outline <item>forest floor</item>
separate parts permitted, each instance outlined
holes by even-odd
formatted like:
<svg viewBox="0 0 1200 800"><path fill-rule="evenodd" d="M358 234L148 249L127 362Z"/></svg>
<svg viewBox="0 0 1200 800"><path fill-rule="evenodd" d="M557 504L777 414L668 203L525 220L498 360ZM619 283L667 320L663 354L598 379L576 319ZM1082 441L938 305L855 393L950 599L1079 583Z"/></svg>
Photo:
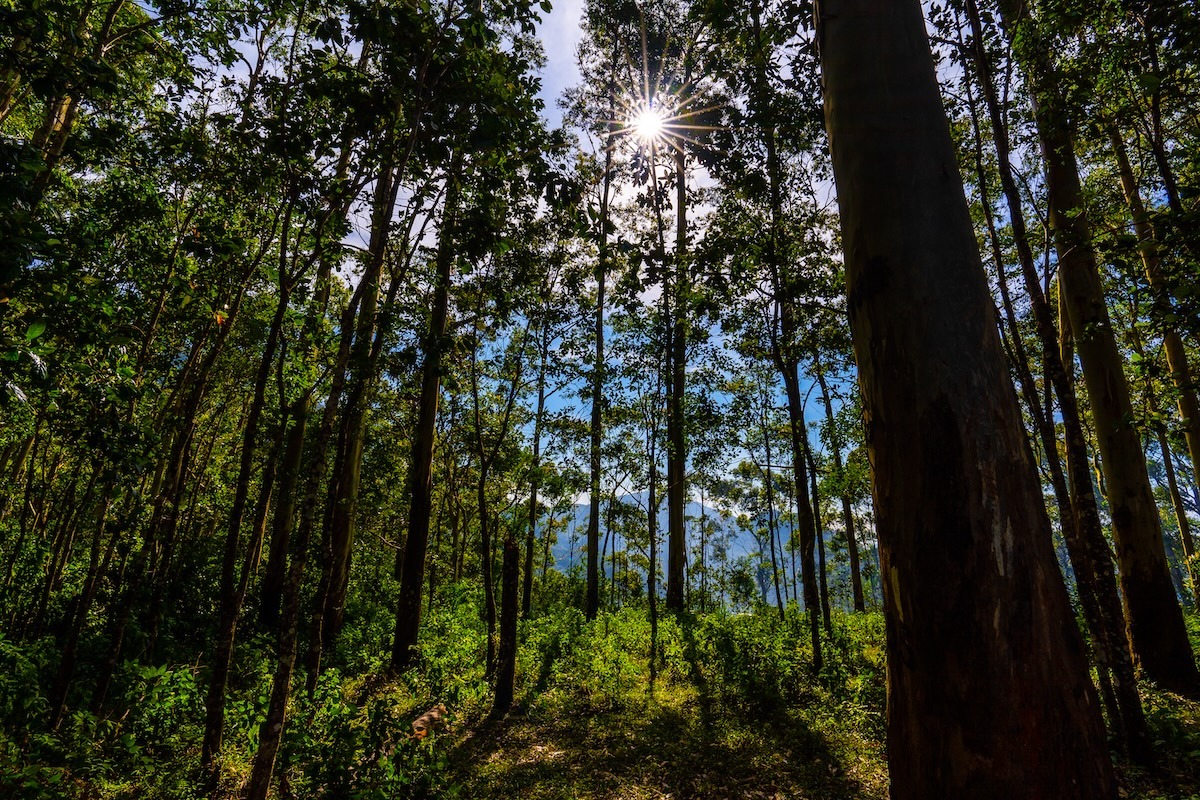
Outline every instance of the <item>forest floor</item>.
<svg viewBox="0 0 1200 800"><path fill-rule="evenodd" d="M451 780L462 786L462 797L554 799L747 798L885 798L888 789L882 744L836 728L818 715L794 708L781 709L768 717L740 715L709 702L692 687L657 692L635 707L584 710L567 717L518 710L502 721L491 721L464 733L453 746L448 761Z"/></svg>
<svg viewBox="0 0 1200 800"><path fill-rule="evenodd" d="M883 620L880 614L835 615L832 631L823 637L823 666L816 671L803 617L792 609L783 623L772 613L691 615L658 621L655 680L650 688L651 629L642 610L631 608L588 622L574 609L560 609L523 623L516 707L500 720L490 717L491 693L480 656L486 637L473 602L429 614L419 668L396 678L384 678L380 663L343 663L324 672L313 697L297 691L277 771L277 798L383 800L519 798L523 800L776 800L881 800L888 795L884 715L886 707ZM52 650L0 640L0 796L34 800L199 800L209 797L196 782L204 709L203 676L194 664L125 665L115 717L74 710L58 732L45 730L45 676L53 674ZM1145 770L1115 758L1122 800L1200 800L1200 704L1142 685L1142 694L1157 765ZM270 661L259 657L241 676L228 707L220 798L238 798L248 776L270 674ZM423 739L411 737L411 720L438 702L447 706L448 727ZM1200 617L1189 615L1189 628L1200 651ZM385 653L378 647L346 647L346 653Z"/></svg>

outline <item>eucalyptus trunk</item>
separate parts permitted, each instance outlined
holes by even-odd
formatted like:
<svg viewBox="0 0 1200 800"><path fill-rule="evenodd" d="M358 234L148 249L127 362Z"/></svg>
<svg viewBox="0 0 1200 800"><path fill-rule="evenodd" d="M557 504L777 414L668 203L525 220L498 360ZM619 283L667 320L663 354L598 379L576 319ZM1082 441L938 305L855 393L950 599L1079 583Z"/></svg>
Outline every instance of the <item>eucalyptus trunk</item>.
<svg viewBox="0 0 1200 800"><path fill-rule="evenodd" d="M1176 317L1173 300L1161 262L1161 248L1154 231L1129 160L1124 141L1115 125L1106 125L1117 163L1123 192L1130 210L1139 251L1154 300L1155 321L1161 328L1168 367L1173 384L1178 394L1177 404L1190 459L1194 465L1200 465L1200 402L1197 397L1197 389L1188 360L1187 350L1177 326L1172 322Z"/></svg>
<svg viewBox="0 0 1200 800"><path fill-rule="evenodd" d="M1075 390L1069 324L1057 329L1054 311L1041 287L1011 159L1010 141L994 80L976 0L967 0L966 9L973 34L975 70L988 114L996 155L998 175L1007 206L1017 255L1043 357L1044 374L1058 400L1063 428L1066 488L1057 457L1058 447L1053 429L1049 390L1046 395L1046 407L1037 413L1033 379L1026 369L1005 280L1001 277L999 285L1013 337L1018 373L1042 441L1063 520L1063 531L1080 587L1080 599L1094 639L1101 676L1110 667L1117 683L1116 698L1121 710L1110 717L1115 729L1123 733L1127 751L1133 760L1144 763L1151 757L1144 715L1137 687L1130 644L1121 626L1122 608L1108 542L1104 534L1098 503L1088 464L1088 448ZM989 209L986 216L999 275L1003 268ZM976 123L976 157L981 189L986 195L986 182L982 176L982 148Z"/></svg>
<svg viewBox="0 0 1200 800"><path fill-rule="evenodd" d="M867 444L872 458L888 646L888 751L892 798L969 797L1116 798L1116 787L1098 704L1055 555L1038 477L996 329L996 321L940 97L920 4L915 0L823 0L817 4L817 30L825 89L825 111L843 232L850 318L864 402Z"/></svg>
<svg viewBox="0 0 1200 800"><path fill-rule="evenodd" d="M1137 429L1128 386L1105 299L1074 150L1074 138L1059 75L1027 5L1017 0L1000 0L1000 12L1033 93L1033 112L1045 162L1050 222L1059 259L1059 286L1083 371L1111 513L1125 607L1126 626L1134 655L1147 676L1164 688L1193 696L1200 695L1200 678L1170 576L1160 522Z"/></svg>

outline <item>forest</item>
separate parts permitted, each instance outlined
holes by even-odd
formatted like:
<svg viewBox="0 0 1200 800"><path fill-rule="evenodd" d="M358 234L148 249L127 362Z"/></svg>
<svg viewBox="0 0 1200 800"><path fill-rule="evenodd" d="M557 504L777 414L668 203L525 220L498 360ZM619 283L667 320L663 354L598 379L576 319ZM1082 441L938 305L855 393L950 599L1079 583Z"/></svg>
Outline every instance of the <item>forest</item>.
<svg viewBox="0 0 1200 800"><path fill-rule="evenodd" d="M1194 799L1200 796L1200 298L1200 14L1189 0L124 0L0 0L0 796L16 798L894 798Z"/></svg>

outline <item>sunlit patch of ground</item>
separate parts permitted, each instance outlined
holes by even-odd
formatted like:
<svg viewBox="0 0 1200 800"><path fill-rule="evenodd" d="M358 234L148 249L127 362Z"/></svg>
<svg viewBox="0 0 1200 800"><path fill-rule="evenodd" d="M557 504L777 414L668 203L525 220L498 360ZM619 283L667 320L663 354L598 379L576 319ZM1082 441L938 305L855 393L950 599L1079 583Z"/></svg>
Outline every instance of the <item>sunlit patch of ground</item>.
<svg viewBox="0 0 1200 800"><path fill-rule="evenodd" d="M707 708L692 686L675 686L624 708L560 715L535 710L461 731L449 759L450 781L461 786L460 796L476 798L669 798L767 798L886 798L886 776L881 745L856 737L852 731L822 730L832 723L807 715L803 709L780 710L769 720L750 720L726 710Z"/></svg>

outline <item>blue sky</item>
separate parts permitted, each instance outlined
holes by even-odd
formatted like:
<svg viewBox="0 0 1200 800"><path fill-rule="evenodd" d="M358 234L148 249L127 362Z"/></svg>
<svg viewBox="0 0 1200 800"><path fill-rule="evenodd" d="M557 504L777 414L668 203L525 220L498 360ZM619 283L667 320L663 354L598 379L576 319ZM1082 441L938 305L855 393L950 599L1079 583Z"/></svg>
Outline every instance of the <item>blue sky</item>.
<svg viewBox="0 0 1200 800"><path fill-rule="evenodd" d="M550 15L545 15L538 32L545 50L547 64L542 76L542 96L546 106L546 114L553 124L557 124L561 116L556 103L563 90L577 83L579 76L576 60L576 50L581 36L580 23L585 0L554 0Z"/></svg>

